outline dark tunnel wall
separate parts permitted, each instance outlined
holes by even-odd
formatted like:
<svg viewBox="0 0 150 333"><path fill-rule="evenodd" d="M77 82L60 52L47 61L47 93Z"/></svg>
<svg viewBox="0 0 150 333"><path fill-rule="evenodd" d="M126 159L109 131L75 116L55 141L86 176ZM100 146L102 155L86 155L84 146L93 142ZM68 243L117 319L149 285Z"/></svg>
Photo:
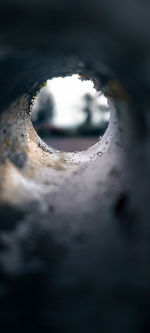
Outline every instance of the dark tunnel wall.
<svg viewBox="0 0 150 333"><path fill-rule="evenodd" d="M150 163L149 150L149 115L150 41L149 30L150 6L148 1L126 1L114 0L110 2L102 1L15 1L1 1L0 18L0 112L0 266L0 332L10 333L59 332L126 332L149 332L150 328L150 274L149 263L150 259L149 196ZM45 145L32 128L29 111L31 100L45 80L54 76L67 75L74 73L79 73L93 80L97 88L102 90L108 98L111 109L111 117L108 129L100 142L94 147L85 152L74 154L54 151Z"/></svg>

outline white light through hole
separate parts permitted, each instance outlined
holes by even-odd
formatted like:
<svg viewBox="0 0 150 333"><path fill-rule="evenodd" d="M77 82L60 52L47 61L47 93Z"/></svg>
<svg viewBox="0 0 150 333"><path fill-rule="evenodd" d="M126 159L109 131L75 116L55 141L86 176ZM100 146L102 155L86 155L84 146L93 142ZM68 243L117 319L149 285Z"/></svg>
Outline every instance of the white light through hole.
<svg viewBox="0 0 150 333"><path fill-rule="evenodd" d="M90 146L95 144L104 133L109 122L110 112L106 97L95 89L94 84L91 80L82 80L79 75L75 74L71 76L53 78L47 81L41 89L34 100L31 108L32 112L31 118L34 126L38 134L44 138L48 144L57 149L71 151L87 149Z"/></svg>
<svg viewBox="0 0 150 333"><path fill-rule="evenodd" d="M33 121L36 117L36 112L38 111L40 102L40 94L42 94L42 91L46 91L52 95L54 102L54 108L53 117L51 120L51 124L57 127L62 128L75 127L81 125L86 120L86 115L83 111L85 104L84 98L85 94L89 94L93 97L92 108L92 121L94 125L98 124L102 120L108 121L110 116L109 112L104 113L99 110L99 106L108 106L107 100L104 95L100 95L100 93L95 89L92 81L90 80L81 81L78 74L74 74L74 75L62 78L63 77L54 78L50 80L47 80L47 86L42 88L35 101L33 109Z"/></svg>

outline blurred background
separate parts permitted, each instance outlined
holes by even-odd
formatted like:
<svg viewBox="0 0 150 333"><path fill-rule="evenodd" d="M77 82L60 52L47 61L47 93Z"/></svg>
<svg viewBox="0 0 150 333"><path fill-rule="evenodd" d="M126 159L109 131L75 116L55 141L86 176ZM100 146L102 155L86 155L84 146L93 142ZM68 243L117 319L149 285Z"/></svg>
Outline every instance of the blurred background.
<svg viewBox="0 0 150 333"><path fill-rule="evenodd" d="M35 97L33 98L31 106L31 117L33 125L40 137L44 138L45 142L54 148L59 150L70 151L74 151L87 149L90 146L94 145L104 133L108 125L110 114L110 109L108 105L107 99L102 92L95 90L94 83L90 80L81 80L80 76L76 74L69 76L53 78L45 82Z"/></svg>

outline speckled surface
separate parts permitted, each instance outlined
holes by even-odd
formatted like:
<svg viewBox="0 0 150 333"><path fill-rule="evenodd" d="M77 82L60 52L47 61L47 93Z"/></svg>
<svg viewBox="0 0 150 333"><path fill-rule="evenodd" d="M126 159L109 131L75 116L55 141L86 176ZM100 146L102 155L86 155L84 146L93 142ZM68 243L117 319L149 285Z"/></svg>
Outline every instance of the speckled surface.
<svg viewBox="0 0 150 333"><path fill-rule="evenodd" d="M0 87L0 220L0 333L45 333L108 332L123 333L150 332L150 298L150 235L149 218L150 158L149 147L150 139L149 130L150 46L149 25L150 9L148 1L129 1L113 0L109 3L105 1L44 1L1 1L0 16L0 70L1 74ZM95 86L106 94L111 104L111 119L108 129L100 142L86 152L72 154L55 151L43 143L37 136L30 122L30 104L32 98L49 77L78 73L95 81Z"/></svg>

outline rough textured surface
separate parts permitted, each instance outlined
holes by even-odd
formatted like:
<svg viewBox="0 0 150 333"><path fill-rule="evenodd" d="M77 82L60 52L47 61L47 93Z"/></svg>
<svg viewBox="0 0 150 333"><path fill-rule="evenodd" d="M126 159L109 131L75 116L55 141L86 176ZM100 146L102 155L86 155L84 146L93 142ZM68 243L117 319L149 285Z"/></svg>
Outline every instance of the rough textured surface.
<svg viewBox="0 0 150 333"><path fill-rule="evenodd" d="M149 133L150 42L149 30L150 7L148 1L128 1L124 3L120 0L104 1L28 1L1 1L0 22L0 70L1 74L0 91L1 118L0 139L0 233L0 329L1 333L73 332L130 332L150 332L150 268L149 187L150 172ZM71 74L80 73L94 80L96 86L103 89L110 101L112 109L110 124L108 130L100 143L89 152L74 155L56 152L44 145L31 127L29 109L32 97L46 79L59 75Z"/></svg>

